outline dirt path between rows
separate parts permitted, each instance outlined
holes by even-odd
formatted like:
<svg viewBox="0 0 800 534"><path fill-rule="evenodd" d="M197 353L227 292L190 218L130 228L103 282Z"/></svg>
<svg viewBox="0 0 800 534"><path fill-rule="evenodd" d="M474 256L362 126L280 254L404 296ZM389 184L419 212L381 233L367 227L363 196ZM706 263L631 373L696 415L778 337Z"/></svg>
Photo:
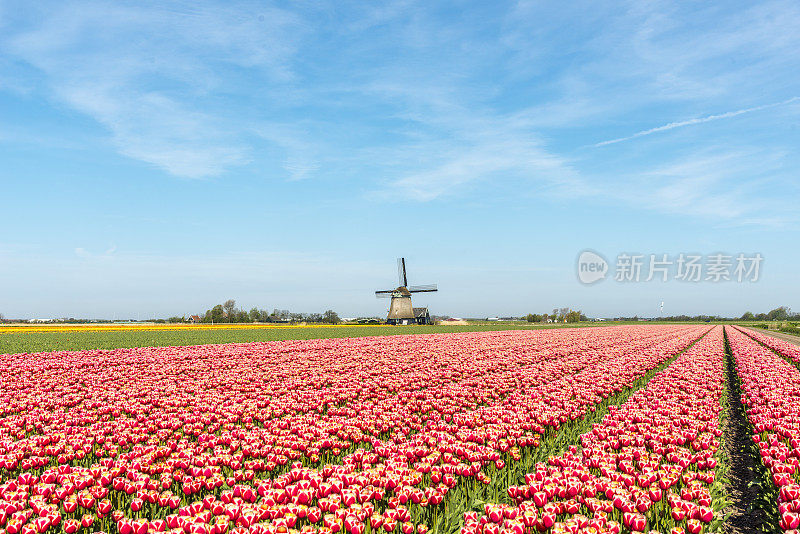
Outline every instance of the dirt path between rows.
<svg viewBox="0 0 800 534"><path fill-rule="evenodd" d="M800 346L800 337L793 335L781 332L771 331L763 329L756 329L755 331L789 342Z"/></svg>
<svg viewBox="0 0 800 534"><path fill-rule="evenodd" d="M726 356L725 365L729 410L723 429L729 464L728 477L731 483L728 488L729 498L733 503L725 510L731 514L722 527L722 531L729 534L745 534L770 532L775 528L767 513L758 508L753 509L752 504L760 494L760 488L756 483L758 479L757 472L762 466L756 463L757 458L754 445L752 441L744 407L741 401L741 391L733 358L726 345Z"/></svg>

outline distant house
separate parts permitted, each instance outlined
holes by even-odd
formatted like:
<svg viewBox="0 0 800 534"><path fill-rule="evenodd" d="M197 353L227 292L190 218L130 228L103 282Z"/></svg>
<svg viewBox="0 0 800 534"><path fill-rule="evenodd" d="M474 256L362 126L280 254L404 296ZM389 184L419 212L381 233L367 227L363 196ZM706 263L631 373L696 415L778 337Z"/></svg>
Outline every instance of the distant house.
<svg viewBox="0 0 800 534"><path fill-rule="evenodd" d="M196 324L201 322L201 318L197 315L191 315L189 319L189 322L193 324Z"/></svg>
<svg viewBox="0 0 800 534"><path fill-rule="evenodd" d="M431 318L427 307L414 307L413 311L416 323L425 325L432 324Z"/></svg>

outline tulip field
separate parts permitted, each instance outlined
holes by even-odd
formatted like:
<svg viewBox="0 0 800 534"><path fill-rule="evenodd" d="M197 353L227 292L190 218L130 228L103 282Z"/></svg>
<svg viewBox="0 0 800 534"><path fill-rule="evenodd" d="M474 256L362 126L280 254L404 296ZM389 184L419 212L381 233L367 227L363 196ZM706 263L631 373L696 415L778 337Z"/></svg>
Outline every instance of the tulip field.
<svg viewBox="0 0 800 534"><path fill-rule="evenodd" d="M725 445L730 387L740 388L747 429L769 478L764 499L776 508L780 530L800 529L800 348L749 329L706 325L639 325L574 329L478 332L0 355L0 534L89 533L128 534L417 533L505 534L698 533L722 530L729 505L727 470L736 460ZM726 376L726 365L735 365L739 378L733 385Z"/></svg>
<svg viewBox="0 0 800 534"><path fill-rule="evenodd" d="M800 463L800 372L792 362L800 362L800 347L756 332L731 329L730 342L733 355L739 368L742 385L742 401L747 409L748 418L754 429L753 438L758 445L763 464L768 469L777 492L777 503L780 516L780 529L793 530L800 528L800 491L798 467Z"/></svg>

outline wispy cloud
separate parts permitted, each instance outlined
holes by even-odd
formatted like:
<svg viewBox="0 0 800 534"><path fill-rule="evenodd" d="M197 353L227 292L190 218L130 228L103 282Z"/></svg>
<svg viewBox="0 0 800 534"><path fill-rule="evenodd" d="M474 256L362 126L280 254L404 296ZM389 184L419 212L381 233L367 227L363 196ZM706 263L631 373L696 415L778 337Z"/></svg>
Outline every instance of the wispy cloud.
<svg viewBox="0 0 800 534"><path fill-rule="evenodd" d="M481 102L481 96L474 94L471 87L461 87L462 78L480 65L465 64L460 67L464 72L458 75L438 75L417 69L413 72L404 67L391 70L382 69L374 75L378 77L359 90L367 95L392 101L395 115L405 125L396 131L401 140L392 146L378 151L365 151L366 157L382 159L387 176L369 196L392 200L407 200L427 202L442 198L462 196L475 187L491 187L495 190L518 189L525 195L534 190L566 188L580 180L569 159L552 151L536 128L539 123L526 113L500 112Z"/></svg>
<svg viewBox="0 0 800 534"><path fill-rule="evenodd" d="M385 198L406 199L427 202L444 196L463 195L467 186L481 183L499 186L513 182L513 187L525 191L555 187L572 182L577 178L577 174L565 159L550 153L538 143L528 140L509 140L485 139L458 147L451 147L450 153L440 154L440 162L428 167L405 174L389 183L379 194Z"/></svg>
<svg viewBox="0 0 800 534"><path fill-rule="evenodd" d="M609 150L578 151L583 146L602 147L689 126L742 116L795 102L798 97L778 102L795 78L800 34L790 31L800 19L800 10L790 1L775 0L734 10L710 5L679 5L664 1L610 5L587 2L574 8L587 16L539 2L517 2L509 10L468 3L455 20L445 10L401 0L372 8L321 2L291 4L286 10L236 2L220 4L122 4L99 0L82 0L79 4L46 6L22 23L1 19L0 52L16 65L29 64L42 79L46 98L92 118L107 130L117 152L183 178L215 176L250 162L255 173L295 180L339 174L335 193L359 202L359 190L371 198L424 202L489 193L543 197L543 191L577 199L590 195L625 202L621 194L603 194L618 187L618 176L648 176L682 156L664 135L659 150L645 157L608 161ZM591 145L603 128L657 111L690 117L699 109L737 109L659 126ZM740 109L756 83L764 87L763 105ZM656 203L638 203L656 211L669 211ZM664 190L665 205L678 205ZM574 31L559 31L567 19ZM651 190L634 188L647 198Z"/></svg>
<svg viewBox="0 0 800 534"><path fill-rule="evenodd" d="M781 188L777 194L763 193L776 190L783 179L784 154L765 150L740 150L736 151L715 149L682 155L641 173L629 174L610 181L611 186L600 194L613 201L622 202L639 209L700 219L727 226L749 226L784 227L797 221L792 199L783 197L792 193Z"/></svg>
<svg viewBox="0 0 800 534"><path fill-rule="evenodd" d="M282 153L283 160L282 167L287 173L289 181L298 181L308 178L321 168L319 152L329 143L320 141L316 142L312 141L314 136L298 124L276 124L259 124L253 128L253 132L259 137L268 141L278 148Z"/></svg>
<svg viewBox="0 0 800 534"><path fill-rule="evenodd" d="M74 248L74 253L76 257L83 259L95 259L110 258L114 256L117 250L116 245L112 245L102 253L94 253L90 251L83 247L78 247Z"/></svg>
<svg viewBox="0 0 800 534"><path fill-rule="evenodd" d="M600 147L618 143L678 128L730 118L736 117L742 115L789 104L800 100L800 97L794 97L782 101L718 114L697 118L669 123L668 124L641 131L628 136L613 139L600 142L593 145L595 147Z"/></svg>
<svg viewBox="0 0 800 534"><path fill-rule="evenodd" d="M238 80L243 76L257 77L279 87L291 81L293 76L288 62L302 29L296 16L277 8L265 7L245 11L223 6L194 6L179 3L161 7L92 1L41 7L31 19L6 24L0 48L7 56L32 66L45 76L47 97L93 118L110 131L114 145L121 154L151 164L177 176L189 178L212 176L248 161L251 149L243 134L245 129L237 122L239 111L223 113L216 101L218 93L239 93Z"/></svg>

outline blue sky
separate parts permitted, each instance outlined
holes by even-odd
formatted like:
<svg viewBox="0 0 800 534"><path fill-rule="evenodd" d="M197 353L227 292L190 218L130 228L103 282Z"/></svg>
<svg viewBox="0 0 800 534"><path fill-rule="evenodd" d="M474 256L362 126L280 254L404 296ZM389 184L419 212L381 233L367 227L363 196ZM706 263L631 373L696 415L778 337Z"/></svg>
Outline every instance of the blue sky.
<svg viewBox="0 0 800 534"><path fill-rule="evenodd" d="M800 119L800 6L795 2L488 2L286 2L282 3L0 2L0 186L4 222L0 237L0 311L8 317L141 317L194 313L230 297L241 305L311 312L332 308L346 316L383 314L385 303L371 293L395 284L395 257L406 256L411 283L439 283L440 293L419 300L435 313L468 316L519 314L570 305L594 316L655 315L663 299L665 312L734 314L800 304L797 280ZM574 270L577 254L588 247L612 259L619 253L762 253L764 261L758 283L579 283Z"/></svg>

